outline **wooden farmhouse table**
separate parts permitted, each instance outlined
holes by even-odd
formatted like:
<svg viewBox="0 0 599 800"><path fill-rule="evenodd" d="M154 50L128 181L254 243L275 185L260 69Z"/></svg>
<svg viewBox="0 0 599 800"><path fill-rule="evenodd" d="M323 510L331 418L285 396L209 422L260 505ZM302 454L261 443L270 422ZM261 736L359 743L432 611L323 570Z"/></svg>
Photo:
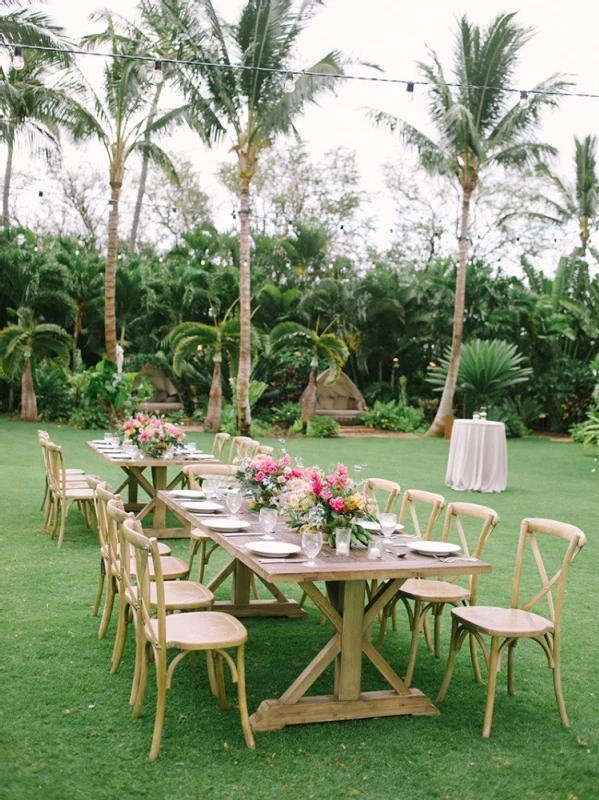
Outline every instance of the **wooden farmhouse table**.
<svg viewBox="0 0 599 800"><path fill-rule="evenodd" d="M438 710L422 692L406 685L370 641L370 629L376 617L408 578L432 578L450 575L490 573L491 565L481 561L456 560L449 565L433 558L410 553L403 558L385 551L381 560L369 561L365 551L351 551L349 557L337 556L332 548L325 544L313 567L307 567L303 553L283 561L260 557L247 550L244 544L257 540L256 535L221 534L208 528L206 518L193 514L181 506L183 501L163 490L158 495L170 509L188 524L198 527L234 558L207 586L214 590L231 574L234 582L232 602L215 602L215 609L242 616L270 616L275 602L250 600L250 585L252 572L273 593L281 616L288 601L276 584L298 583L332 625L334 632L330 640L279 698L264 700L250 719L254 731L276 730L287 725L402 715L438 715ZM362 690L362 666L364 656L370 661L390 688L366 692ZM334 664L334 679L331 694L318 696L306 695L308 691L330 664ZM280 522L275 530L276 539L299 544L300 536ZM378 587L372 597L367 597L366 587L369 581L378 581ZM257 523L257 516L245 514L243 518ZM316 582L324 582L327 591L322 592ZM295 616L292 605L287 605L289 616Z"/></svg>
<svg viewBox="0 0 599 800"><path fill-rule="evenodd" d="M138 519L142 520L152 511L152 528L144 528L144 534L158 538L180 538L189 536L188 527L166 528L166 506L157 494L162 490L172 489L179 485L184 478L181 467L191 464L215 464L223 463L214 458L201 460L196 458L177 456L170 459L155 459L147 457L127 459L118 456L111 456L109 452L97 447L96 443L88 441L86 444L103 460L110 465L120 467L127 477L115 491L117 495L127 486L128 495L125 510L135 512ZM139 502L138 495L139 486L148 494L149 500L145 502ZM169 483L167 472L169 468L178 468L177 473ZM150 480L143 472L150 468Z"/></svg>

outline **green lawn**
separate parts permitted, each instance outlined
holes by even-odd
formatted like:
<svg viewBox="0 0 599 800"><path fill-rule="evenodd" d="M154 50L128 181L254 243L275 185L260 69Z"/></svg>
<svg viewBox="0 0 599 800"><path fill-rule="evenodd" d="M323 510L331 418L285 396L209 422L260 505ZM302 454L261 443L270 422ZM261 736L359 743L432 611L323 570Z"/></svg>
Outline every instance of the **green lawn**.
<svg viewBox="0 0 599 800"><path fill-rule="evenodd" d="M565 695L572 728L562 729L553 696L551 676L541 649L530 642L517 649L516 696L505 695L505 672L499 680L492 739L483 741L481 734L485 689L473 682L466 652L460 654L452 686L438 718L401 718L293 727L258 736L254 753L245 748L237 711L221 712L207 687L204 670L181 663L169 694L160 760L147 761L153 723L154 686L150 683L144 716L133 721L128 704L132 661L131 639L119 674L108 673L116 614L107 638L97 639L98 619L90 617L99 566L98 546L75 509L70 516L61 552L41 528L40 502L44 477L35 426L0 420L0 537L2 557L1 603L0 798L200 798L260 800L283 797L299 800L359 797L365 800L517 798L599 798L599 696L597 636L594 626L599 558L595 547L599 474L591 472L597 463L577 445L535 439L509 442L509 489L501 495L456 494L443 484L448 445L443 441L370 438L287 442L290 454L302 456L305 463L365 465L360 474L396 479L402 486L441 492L448 498L487 503L498 511L502 519L485 552L495 571L481 579L480 603L508 603L519 523L523 516L546 516L568 521L585 529L590 542L571 569L566 605L563 657ZM247 661L250 712L264 699L282 692L330 635L312 606L304 620L248 620ZM48 425L52 438L64 446L68 464L117 482L120 470L108 468L83 444L91 433ZM414 684L435 699L445 666L421 648ZM404 667L409 641L402 612L398 633L387 636L384 654L400 672ZM187 542L176 542L175 553L186 556ZM210 436L193 436L200 445L209 446ZM366 680L376 687L375 677L366 669ZM444 652L449 626L444 624Z"/></svg>

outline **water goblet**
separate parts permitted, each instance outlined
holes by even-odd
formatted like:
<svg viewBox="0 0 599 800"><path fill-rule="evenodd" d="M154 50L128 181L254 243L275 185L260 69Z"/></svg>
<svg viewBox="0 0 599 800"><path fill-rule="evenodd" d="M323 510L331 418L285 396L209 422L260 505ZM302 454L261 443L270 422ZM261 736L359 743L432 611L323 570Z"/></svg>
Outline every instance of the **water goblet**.
<svg viewBox="0 0 599 800"><path fill-rule="evenodd" d="M392 513L381 513L379 516L379 521L382 535L387 541L395 531L397 520L396 514Z"/></svg>
<svg viewBox="0 0 599 800"><path fill-rule="evenodd" d="M238 490L233 490L235 491L231 491L227 494L226 503L228 510L234 515L232 516L237 516L242 504L243 500L242 496Z"/></svg>
<svg viewBox="0 0 599 800"><path fill-rule="evenodd" d="M120 445L120 439L118 434L111 434L109 439L110 443L117 447Z"/></svg>
<svg viewBox="0 0 599 800"><path fill-rule="evenodd" d="M192 454L196 452L197 448L197 447L196 443L191 442L187 442L186 447L189 454Z"/></svg>
<svg viewBox="0 0 599 800"><path fill-rule="evenodd" d="M306 566L316 566L315 558L319 553L322 547L322 531L307 530L302 533L302 547L309 559L306 563Z"/></svg>
<svg viewBox="0 0 599 800"><path fill-rule="evenodd" d="M112 433L110 432L105 432L103 435L104 442L108 443L112 443Z"/></svg>
<svg viewBox="0 0 599 800"><path fill-rule="evenodd" d="M205 494L208 499L212 499L217 496L218 484L218 480L214 478L205 478L202 484L202 488Z"/></svg>
<svg viewBox="0 0 599 800"><path fill-rule="evenodd" d="M278 513L276 509L266 508L261 508L259 516L261 526L264 531L264 535L260 538L270 540L275 539L275 537L271 535L275 528L278 516Z"/></svg>

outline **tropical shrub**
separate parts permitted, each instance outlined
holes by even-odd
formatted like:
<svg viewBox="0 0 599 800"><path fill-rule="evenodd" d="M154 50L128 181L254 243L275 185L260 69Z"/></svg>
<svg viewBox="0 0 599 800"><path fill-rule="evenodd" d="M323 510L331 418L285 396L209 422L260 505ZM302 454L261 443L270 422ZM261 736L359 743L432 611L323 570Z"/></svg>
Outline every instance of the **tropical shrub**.
<svg viewBox="0 0 599 800"><path fill-rule="evenodd" d="M63 368L48 360L44 360L34 367L34 380L39 416L47 422L65 422L69 420L73 410L73 388L71 384L71 378Z"/></svg>
<svg viewBox="0 0 599 800"><path fill-rule="evenodd" d="M399 432L415 432L421 430L424 426L424 412L422 408L415 408L396 401L381 402L377 399L371 409L362 413L359 418L365 426L375 429Z"/></svg>
<svg viewBox="0 0 599 800"><path fill-rule="evenodd" d="M290 434L299 436L304 435L310 438L333 438L339 435L340 425L332 417L318 415L309 420L305 431L302 423L299 419L294 422L290 429Z"/></svg>
<svg viewBox="0 0 599 800"><path fill-rule="evenodd" d="M519 438L530 434L530 431L519 414L516 411L510 410L505 406L498 406L489 408L488 415L488 419L493 421L504 422L507 438Z"/></svg>
<svg viewBox="0 0 599 800"><path fill-rule="evenodd" d="M116 364L104 358L95 367L73 376L76 409L70 418L74 427L87 428L97 428L114 427L121 421L137 412L140 402L152 396L152 389L148 380L144 378L134 393L133 384L138 376L134 373L118 373Z"/></svg>
<svg viewBox="0 0 599 800"><path fill-rule="evenodd" d="M279 406L269 410L264 416L260 415L259 419L271 425L271 426L285 430L289 429L301 416L301 403L287 402Z"/></svg>
<svg viewBox="0 0 599 800"><path fill-rule="evenodd" d="M502 395L511 387L528 381L532 374L532 369L523 365L524 357L513 344L498 339L488 340L476 339L462 346L457 383L457 391L464 393L472 405L488 404ZM439 365L428 370L427 382L433 386L435 391L441 392L445 384L450 362L450 349L448 348Z"/></svg>
<svg viewBox="0 0 599 800"><path fill-rule="evenodd" d="M591 408L587 413L587 417L584 422L574 426L569 430L575 442L583 443L585 448L592 445L599 446L599 407Z"/></svg>

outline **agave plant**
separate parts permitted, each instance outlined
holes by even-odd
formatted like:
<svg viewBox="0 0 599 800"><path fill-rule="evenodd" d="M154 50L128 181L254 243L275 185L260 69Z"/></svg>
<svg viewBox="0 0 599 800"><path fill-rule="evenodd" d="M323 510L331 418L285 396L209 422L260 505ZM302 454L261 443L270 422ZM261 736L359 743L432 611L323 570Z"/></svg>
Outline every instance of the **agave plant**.
<svg viewBox="0 0 599 800"><path fill-rule="evenodd" d="M477 339L462 346L457 383L457 389L465 394L476 403L487 403L499 396L512 386L528 381L532 373L532 368L523 366L524 356L519 353L516 346L501 340L483 340ZM442 391L446 381L451 358L451 352L448 348L439 366L430 369L426 381L433 385L436 391Z"/></svg>

